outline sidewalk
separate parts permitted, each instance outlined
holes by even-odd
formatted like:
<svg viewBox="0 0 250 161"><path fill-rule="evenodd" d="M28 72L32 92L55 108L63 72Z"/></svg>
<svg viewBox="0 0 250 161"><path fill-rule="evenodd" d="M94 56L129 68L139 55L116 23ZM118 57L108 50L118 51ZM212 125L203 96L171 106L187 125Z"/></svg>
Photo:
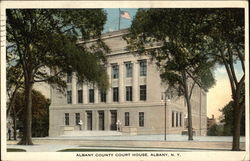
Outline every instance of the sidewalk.
<svg viewBox="0 0 250 161"><path fill-rule="evenodd" d="M130 149L136 148L134 149L154 150L179 151L202 151L207 150L205 151L221 150L226 151L224 150L230 151L232 144L232 137L226 137L194 136L194 141L188 141L187 136L175 135L168 135L166 141L163 140L163 135L140 135L136 136L106 136L98 137L68 136L37 138L33 138L33 143L36 145L31 146L27 146L15 145L18 141L7 141L7 148L17 148L26 149L27 151L48 152L53 152L64 149L73 148L89 148L91 149L96 148L101 149L99 148ZM241 140L241 149L245 150L245 141L244 143L245 138L243 137Z"/></svg>

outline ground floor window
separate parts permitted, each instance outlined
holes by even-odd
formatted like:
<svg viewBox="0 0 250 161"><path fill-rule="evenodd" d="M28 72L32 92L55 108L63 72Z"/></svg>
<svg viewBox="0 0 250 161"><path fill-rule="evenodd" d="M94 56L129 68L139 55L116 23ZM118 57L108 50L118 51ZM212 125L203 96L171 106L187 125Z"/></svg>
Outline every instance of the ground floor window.
<svg viewBox="0 0 250 161"><path fill-rule="evenodd" d="M75 125L79 125L80 119L80 113L75 113Z"/></svg>
<svg viewBox="0 0 250 161"><path fill-rule="evenodd" d="M65 119L64 118L65 121L65 125L69 125L69 113L65 113L65 117L64 115Z"/></svg>
<svg viewBox="0 0 250 161"><path fill-rule="evenodd" d="M142 127L144 126L144 112L139 112L139 126Z"/></svg>
<svg viewBox="0 0 250 161"><path fill-rule="evenodd" d="M129 126L129 112L125 112L125 126Z"/></svg>

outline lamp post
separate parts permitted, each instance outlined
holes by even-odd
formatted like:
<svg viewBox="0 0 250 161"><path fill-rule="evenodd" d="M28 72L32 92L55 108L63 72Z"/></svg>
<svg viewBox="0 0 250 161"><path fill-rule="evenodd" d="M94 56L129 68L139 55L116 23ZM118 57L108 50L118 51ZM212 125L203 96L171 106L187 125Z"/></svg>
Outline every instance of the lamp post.
<svg viewBox="0 0 250 161"><path fill-rule="evenodd" d="M163 93L165 93L164 106L164 139L166 142L166 114L167 102L170 100L168 99L167 98L167 90Z"/></svg>
<svg viewBox="0 0 250 161"><path fill-rule="evenodd" d="M164 109L164 126L165 124L164 131L164 139L166 142L166 108L167 104L166 97L167 91L165 91L165 96Z"/></svg>

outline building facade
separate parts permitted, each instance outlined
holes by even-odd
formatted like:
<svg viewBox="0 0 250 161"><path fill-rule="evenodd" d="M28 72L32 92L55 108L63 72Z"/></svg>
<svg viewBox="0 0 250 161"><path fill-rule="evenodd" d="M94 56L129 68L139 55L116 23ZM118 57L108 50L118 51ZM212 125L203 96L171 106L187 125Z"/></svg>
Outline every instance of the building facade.
<svg viewBox="0 0 250 161"><path fill-rule="evenodd" d="M51 87L50 125L49 130L49 136L56 136L62 135L68 131L119 131L125 134L131 135L142 134L163 134L166 126L166 133L171 134L180 134L187 129L187 108L183 97L180 97L171 92L166 93L167 85L161 81L159 71L156 66L155 62L150 60L147 56L137 56L126 50L127 43L122 39L123 35L127 34L127 29L103 34L102 40L110 47L111 51L107 56L108 64L107 71L109 78L110 88L105 91L97 88L91 84L79 84L74 74L69 73L67 77L67 90L64 94ZM191 98L192 108L193 128L196 135L206 135L207 118L206 99L206 93L198 87L195 87Z"/></svg>

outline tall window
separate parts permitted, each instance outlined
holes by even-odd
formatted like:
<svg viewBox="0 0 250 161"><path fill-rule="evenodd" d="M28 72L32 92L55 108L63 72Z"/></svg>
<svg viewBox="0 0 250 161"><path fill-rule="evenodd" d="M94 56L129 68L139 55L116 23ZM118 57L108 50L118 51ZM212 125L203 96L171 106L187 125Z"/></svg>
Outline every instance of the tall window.
<svg viewBox="0 0 250 161"><path fill-rule="evenodd" d="M178 123L179 119L178 121L179 116L178 118L179 113L177 111L176 114L176 126L177 128L179 124Z"/></svg>
<svg viewBox="0 0 250 161"><path fill-rule="evenodd" d="M182 125L182 112L180 112L180 123L179 123L181 127Z"/></svg>
<svg viewBox="0 0 250 161"><path fill-rule="evenodd" d="M128 62L127 64L126 62L126 77L132 77L132 63Z"/></svg>
<svg viewBox="0 0 250 161"><path fill-rule="evenodd" d="M89 89L89 103L94 103L94 89Z"/></svg>
<svg viewBox="0 0 250 161"><path fill-rule="evenodd" d="M174 127L174 111L172 111L172 127Z"/></svg>
<svg viewBox="0 0 250 161"><path fill-rule="evenodd" d="M140 88L140 100L141 100L145 101L147 96L146 93L146 85L141 85Z"/></svg>
<svg viewBox="0 0 250 161"><path fill-rule="evenodd" d="M132 101L132 86L127 86L126 89L126 101Z"/></svg>
<svg viewBox="0 0 250 161"><path fill-rule="evenodd" d="M72 91L70 90L71 91L67 91L67 103L70 104L72 103Z"/></svg>
<svg viewBox="0 0 250 161"><path fill-rule="evenodd" d="M102 102L106 102L106 90L100 90L100 101Z"/></svg>
<svg viewBox="0 0 250 161"><path fill-rule="evenodd" d="M119 100L119 91L118 87L114 87L116 88L113 88L113 102L118 102Z"/></svg>
<svg viewBox="0 0 250 161"><path fill-rule="evenodd" d="M147 74L147 61L145 60L141 60L140 62L139 60L140 68L140 76L146 76Z"/></svg>
<svg viewBox="0 0 250 161"><path fill-rule="evenodd" d="M129 112L125 112L125 126L129 126L130 122L129 121Z"/></svg>
<svg viewBox="0 0 250 161"><path fill-rule="evenodd" d="M139 126L142 127L144 126L144 112L139 112Z"/></svg>
<svg viewBox="0 0 250 161"><path fill-rule="evenodd" d="M65 117L64 115L65 119L64 117L65 123L65 125L69 125L69 113L65 113Z"/></svg>
<svg viewBox="0 0 250 161"><path fill-rule="evenodd" d="M83 103L83 90L81 89L82 90L78 90L78 103Z"/></svg>
<svg viewBox="0 0 250 161"><path fill-rule="evenodd" d="M71 83L72 81L72 72L68 72L67 75L67 83Z"/></svg>
<svg viewBox="0 0 250 161"><path fill-rule="evenodd" d="M112 65L112 78L115 79L119 78L119 66L117 64L113 64L115 65Z"/></svg>
<svg viewBox="0 0 250 161"><path fill-rule="evenodd" d="M75 125L79 125L80 119L80 113L75 113Z"/></svg>

